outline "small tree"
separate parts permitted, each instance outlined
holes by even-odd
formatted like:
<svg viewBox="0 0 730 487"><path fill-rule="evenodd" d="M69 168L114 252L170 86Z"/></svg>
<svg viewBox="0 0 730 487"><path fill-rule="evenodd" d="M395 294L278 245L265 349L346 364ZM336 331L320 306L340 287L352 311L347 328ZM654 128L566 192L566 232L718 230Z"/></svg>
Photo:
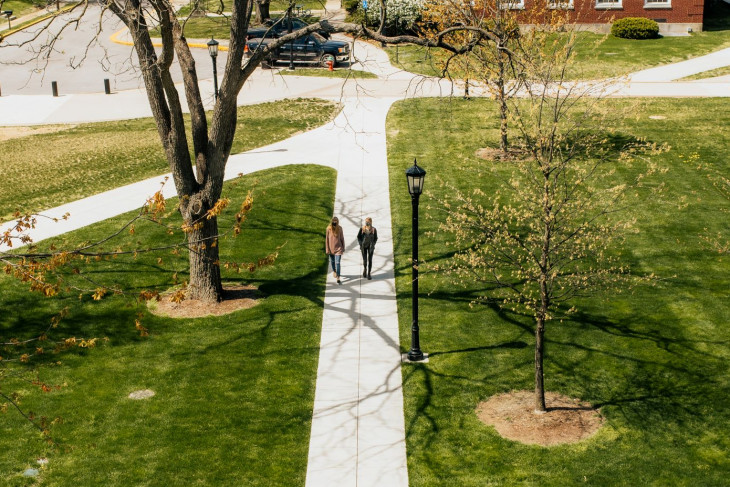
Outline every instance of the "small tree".
<svg viewBox="0 0 730 487"><path fill-rule="evenodd" d="M475 42L474 35L468 31L457 31L452 34L450 40L456 44L470 46L464 54L457 56L447 52L440 52L438 56L440 66L444 75L465 80L465 96L468 96L469 80L474 78L480 81L492 94L500 105L500 149L506 153L508 149L508 100L519 90L521 77L521 65L518 57L520 51L515 51L520 35L520 31L514 11L500 6L499 0L453 0L443 1L430 0L425 4L422 25L424 32L433 33L450 26L465 25L486 28L495 35L490 42Z"/></svg>
<svg viewBox="0 0 730 487"><path fill-rule="evenodd" d="M649 159L642 157L667 149L638 140L615 137L607 127L607 111L602 112L598 104L602 91L596 86L586 88L565 82L566 67L572 55L573 37L569 34L556 41L554 49L523 52L526 99L512 103L510 110L517 134L515 143L524 157L506 167L494 166L495 176L506 170L505 182L490 196L477 186L470 195L452 187L443 202L445 216L439 229L449 233L456 252L444 268L458 282L481 282L490 288L478 298L512 310L529 312L535 319L535 412L546 412L543 359L546 324L562 313L573 311L572 299L604 289L619 289L651 276L634 277L613 250L619 248L627 231L633 228L634 219L622 212L633 189L642 186L643 177L658 170L648 161L640 178L626 181L619 177L618 168Z"/></svg>

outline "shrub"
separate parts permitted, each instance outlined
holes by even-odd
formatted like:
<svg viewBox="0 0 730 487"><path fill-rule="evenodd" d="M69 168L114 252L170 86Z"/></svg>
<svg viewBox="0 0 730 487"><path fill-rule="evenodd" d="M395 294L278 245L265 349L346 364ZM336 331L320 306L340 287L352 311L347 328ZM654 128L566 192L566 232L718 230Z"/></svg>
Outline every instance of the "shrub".
<svg viewBox="0 0 730 487"><path fill-rule="evenodd" d="M657 22L650 19L638 17L628 17L617 19L612 25L611 30L611 34L619 38L634 39L650 39L658 37L659 28Z"/></svg>
<svg viewBox="0 0 730 487"><path fill-rule="evenodd" d="M349 14L352 14L356 12L361 3L361 0L344 0L343 2L343 6Z"/></svg>
<svg viewBox="0 0 730 487"><path fill-rule="evenodd" d="M386 0L386 9L388 17L386 21L386 33L390 35L396 35L410 32L413 28L415 23L420 20L423 7L423 0ZM366 14L367 25L374 26L379 25L380 21L380 0L368 0L368 8ZM360 10L362 10L362 2L360 2Z"/></svg>

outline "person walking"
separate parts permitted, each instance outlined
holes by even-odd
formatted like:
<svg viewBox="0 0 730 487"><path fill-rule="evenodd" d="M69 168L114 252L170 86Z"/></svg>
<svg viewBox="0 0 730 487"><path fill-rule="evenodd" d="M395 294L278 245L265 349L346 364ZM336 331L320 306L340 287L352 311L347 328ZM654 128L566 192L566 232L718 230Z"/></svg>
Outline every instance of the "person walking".
<svg viewBox="0 0 730 487"><path fill-rule="evenodd" d="M341 284L340 272L341 268L341 257L345 249L345 243L343 231L339 225L339 221L337 217L333 217L326 230L325 247L326 253L329 257L330 263L333 271L333 275L336 279L338 284Z"/></svg>
<svg viewBox="0 0 730 487"><path fill-rule="evenodd" d="M378 238L376 229L372 225L372 219L369 217L365 219L365 225L359 229L357 238L359 243L362 254L364 268L363 277L367 277L368 280L371 280L372 259L373 258L374 248Z"/></svg>

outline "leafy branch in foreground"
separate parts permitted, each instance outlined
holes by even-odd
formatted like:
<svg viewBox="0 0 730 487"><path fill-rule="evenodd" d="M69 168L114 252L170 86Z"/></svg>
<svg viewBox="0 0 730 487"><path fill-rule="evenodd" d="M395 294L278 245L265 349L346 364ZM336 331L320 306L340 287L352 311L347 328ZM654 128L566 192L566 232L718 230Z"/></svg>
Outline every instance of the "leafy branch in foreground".
<svg viewBox="0 0 730 487"><path fill-rule="evenodd" d="M202 223L198 221L180 223L177 206L169 211L160 188L145 204L136 215L117 226L112 232L97 240L66 247L61 243L35 244L27 233L36 226L38 215L18 215L14 224L3 233L1 240L4 250L0 251L0 258L6 274L46 297L78 294L78 300L100 301L113 294L132 300L134 306L139 307L151 300L161 300L164 289L150 288L139 290L128 289L95 276L101 274L113 278L115 271L129 268L144 254L158 255L156 263L162 265L164 255L180 256L186 252L199 252L207 246L217 246L219 238L239 236L254 203L254 190L250 190L231 219L230 227L224 232L202 240L192 240L184 238L191 228ZM6 402L0 405L1 412L7 412L11 407L29 421L53 444L49 429L54 422L36 416L22 407L20 394L6 390L13 381L38 387L44 392L58 391L61 386L47 384L39 378L38 367L48 363L47 355L56 355L72 349L88 349L107 342L109 338L68 336L60 337L57 329L60 322L69 316L71 306L66 306L50 320L48 326L37 332L24 330L26 338L0 337L0 395ZM230 269L252 271L274 264L280 248L254 262L215 262L210 264ZM140 233L163 233L169 236L178 235L178 242L157 246L140 246L134 237ZM230 199L220 199L200 220L218 218L230 205ZM142 323L143 312L139 310L134 321L135 329L141 337L149 336L149 331ZM171 294L169 299L180 302L186 299L184 280L178 291ZM172 284L178 284L178 272L188 272L184 267L170 270ZM162 279L159 285L169 288L169 281Z"/></svg>

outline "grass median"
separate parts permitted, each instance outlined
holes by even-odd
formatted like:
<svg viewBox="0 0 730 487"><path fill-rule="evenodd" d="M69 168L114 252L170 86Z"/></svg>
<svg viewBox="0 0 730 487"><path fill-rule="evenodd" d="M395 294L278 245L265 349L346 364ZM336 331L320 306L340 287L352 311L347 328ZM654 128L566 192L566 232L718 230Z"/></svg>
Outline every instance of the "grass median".
<svg viewBox="0 0 730 487"><path fill-rule="evenodd" d="M291 166L264 171L226 183L224 193L238 203L256 180L254 207L239 237L221 239L221 260L255 261L284 244L275 265L240 274L223 269L224 281L256 285L264 297L256 307L219 317L172 319L143 312L142 321L151 335L141 338L134 327L139 309L120 296L109 296L97 302L88 297L43 298L3 274L0 278L3 313L0 323L0 337L31 337L46 328L52 316L67 305L72 311L48 337L108 337L108 343L93 349L78 348L59 354L48 352L25 363L3 367L2 391L15 391L24 410L61 420L50 429L58 447L50 448L27 421L11 409L0 416L0 468L4 485L94 485L117 486L142 485L304 485L327 267L322 250L322 232L332 214L336 174L332 169L315 166ZM133 294L142 288L171 286L174 271L184 280L188 263L185 256L140 254L136 259L98 262L90 274L100 281L114 280ZM59 242L94 239L112 232L128 215L112 219L55 240ZM163 245L169 241L164 229L138 225L134 238L140 248ZM13 371L39 366L39 380L64 386L48 393L11 375ZM49 459L37 478L22 477L25 468L36 467L37 458ZM132 391L153 389L155 397L136 401L127 397ZM231 223L230 211L220 218L221 230Z"/></svg>
<svg viewBox="0 0 730 487"><path fill-rule="evenodd" d="M0 141L1 166L5 179L4 190L0 196L0 219L7 219L15 209L36 212L147 178L165 173L169 171L153 118L85 124L70 127L45 127L46 133ZM231 153L238 153L285 139L297 132L312 129L332 119L338 109L336 105L326 101L301 99L240 107L236 134ZM0 134L14 130L13 128L0 128Z"/></svg>
<svg viewBox="0 0 730 487"><path fill-rule="evenodd" d="M730 284L730 260L703 246L702 235L727 231L727 200L720 197L693 158L727 175L730 134L717 129L730 123L725 101L717 99L669 100L640 100L635 116L622 121L620 132L670 144L673 150L658 157L661 165L670 168L662 182L666 184L665 196L631 209L641 232L628 236L622 257L635 271L666 277L659 284L616 295L603 294L576 300L579 313L561 323L556 320L547 325L545 367L546 388L599 406L606 423L596 435L579 443L546 448L508 441L477 419L476 404L498 393L534 388L534 319L483 305L469 306L481 289L475 282L457 289L440 273L421 273L420 340L422 351L431 354L429 363L402 367L410 486L562 485L725 485L730 471L730 432L721 426L730 422L728 361L730 357L729 305L727 295ZM497 104L488 100L420 100L396 103L388 118L388 149L401 346L407 351L410 341L411 308L410 233L411 205L403 174L415 156L427 171L426 190L438 195L442 190L439 179L455 185L468 194L475 185L490 195L500 186L486 166L495 163L476 158L475 152L486 145L498 146L499 130ZM429 195L420 197L420 257L433 264L443 263L451 251L442 232L435 234L439 213L436 200ZM636 101L609 100L616 107Z"/></svg>

